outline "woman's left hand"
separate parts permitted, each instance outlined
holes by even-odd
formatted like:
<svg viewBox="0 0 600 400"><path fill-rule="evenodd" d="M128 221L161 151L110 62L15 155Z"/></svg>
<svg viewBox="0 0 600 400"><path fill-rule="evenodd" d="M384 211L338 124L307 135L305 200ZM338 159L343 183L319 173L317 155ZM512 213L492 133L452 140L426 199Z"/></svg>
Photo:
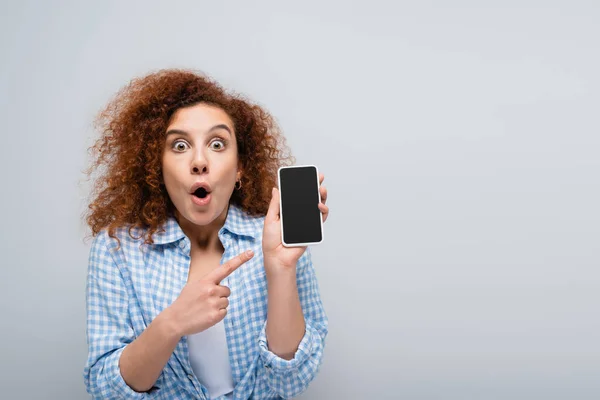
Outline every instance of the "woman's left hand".
<svg viewBox="0 0 600 400"><path fill-rule="evenodd" d="M272 191L272 197L264 223L262 245L263 249L264 263L267 274L281 270L291 270L295 271L295 267L299 259L305 251L307 247L284 247L281 240L281 228L280 215L279 192L275 187ZM323 223L327 219L329 212L329 207L325 205L327 197L327 189L321 185L324 180L324 175L320 173L319 178L321 202L318 206L323 215Z"/></svg>

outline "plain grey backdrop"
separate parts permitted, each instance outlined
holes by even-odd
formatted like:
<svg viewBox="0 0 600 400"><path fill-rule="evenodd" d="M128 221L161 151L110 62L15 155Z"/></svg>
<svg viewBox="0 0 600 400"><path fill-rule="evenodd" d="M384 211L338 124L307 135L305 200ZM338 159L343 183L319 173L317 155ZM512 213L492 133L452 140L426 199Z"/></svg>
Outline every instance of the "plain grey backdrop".
<svg viewBox="0 0 600 400"><path fill-rule="evenodd" d="M332 215L325 225L325 242L312 250L330 327L322 370L301 399L600 399L600 55L600 4L595 1L437 1L389 2L369 1L236 2L176 1L11 1L0 5L0 112L2 125L2 267L0 271L0 399L86 399L82 371L86 357L84 295L89 243L82 240L89 230L80 218L88 193L82 170L88 165L87 150L95 136L90 124L97 111L130 79L161 68L180 67L201 70L266 107L277 118L299 163L315 163L325 175Z"/></svg>

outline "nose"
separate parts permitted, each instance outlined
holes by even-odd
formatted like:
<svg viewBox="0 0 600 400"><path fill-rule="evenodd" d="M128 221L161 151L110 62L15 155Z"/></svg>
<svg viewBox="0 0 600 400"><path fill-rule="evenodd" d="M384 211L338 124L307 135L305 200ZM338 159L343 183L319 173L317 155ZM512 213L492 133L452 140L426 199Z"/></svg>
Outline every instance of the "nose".
<svg viewBox="0 0 600 400"><path fill-rule="evenodd" d="M206 173L208 170L208 166L207 159L202 153L202 151L198 151L193 159L191 164L191 168L192 174Z"/></svg>

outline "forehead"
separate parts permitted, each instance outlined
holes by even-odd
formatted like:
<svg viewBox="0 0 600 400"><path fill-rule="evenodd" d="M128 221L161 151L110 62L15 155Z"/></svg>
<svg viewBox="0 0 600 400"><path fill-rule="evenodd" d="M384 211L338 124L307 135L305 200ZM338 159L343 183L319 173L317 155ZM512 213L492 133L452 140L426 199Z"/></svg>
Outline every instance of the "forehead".
<svg viewBox="0 0 600 400"><path fill-rule="evenodd" d="M171 129L175 128L190 131L195 131L202 132L211 128L216 125L224 124L230 127L233 132L234 126L233 122L227 113L219 107L202 103L187 107L178 109L172 116L167 127Z"/></svg>

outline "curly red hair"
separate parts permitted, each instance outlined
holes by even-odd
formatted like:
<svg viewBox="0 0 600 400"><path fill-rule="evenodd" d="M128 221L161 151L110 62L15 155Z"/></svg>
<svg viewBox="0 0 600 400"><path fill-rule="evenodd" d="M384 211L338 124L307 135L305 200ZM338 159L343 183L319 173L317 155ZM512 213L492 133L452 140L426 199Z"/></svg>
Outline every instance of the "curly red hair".
<svg viewBox="0 0 600 400"><path fill-rule="evenodd" d="M227 113L234 123L239 159L243 170L241 190L235 190L229 202L238 205L250 215L261 216L266 215L271 196L271 188L276 186L278 166L292 165L295 161L275 120L268 112L239 94L228 92L218 83L206 75L197 71L181 69L167 69L151 73L143 77L134 79L119 91L94 120L94 127L100 130L102 136L88 150L92 155L92 164L85 172L89 176L102 166L106 168L94 183L92 191L93 198L84 217L94 236L106 227L110 237L116 238L115 229L128 225L130 237L132 229L138 227L146 229L145 243L153 243L152 236L174 211L174 206L170 199L162 178L161 156L166 138L166 130L173 113L181 108L203 103L219 107Z"/></svg>

